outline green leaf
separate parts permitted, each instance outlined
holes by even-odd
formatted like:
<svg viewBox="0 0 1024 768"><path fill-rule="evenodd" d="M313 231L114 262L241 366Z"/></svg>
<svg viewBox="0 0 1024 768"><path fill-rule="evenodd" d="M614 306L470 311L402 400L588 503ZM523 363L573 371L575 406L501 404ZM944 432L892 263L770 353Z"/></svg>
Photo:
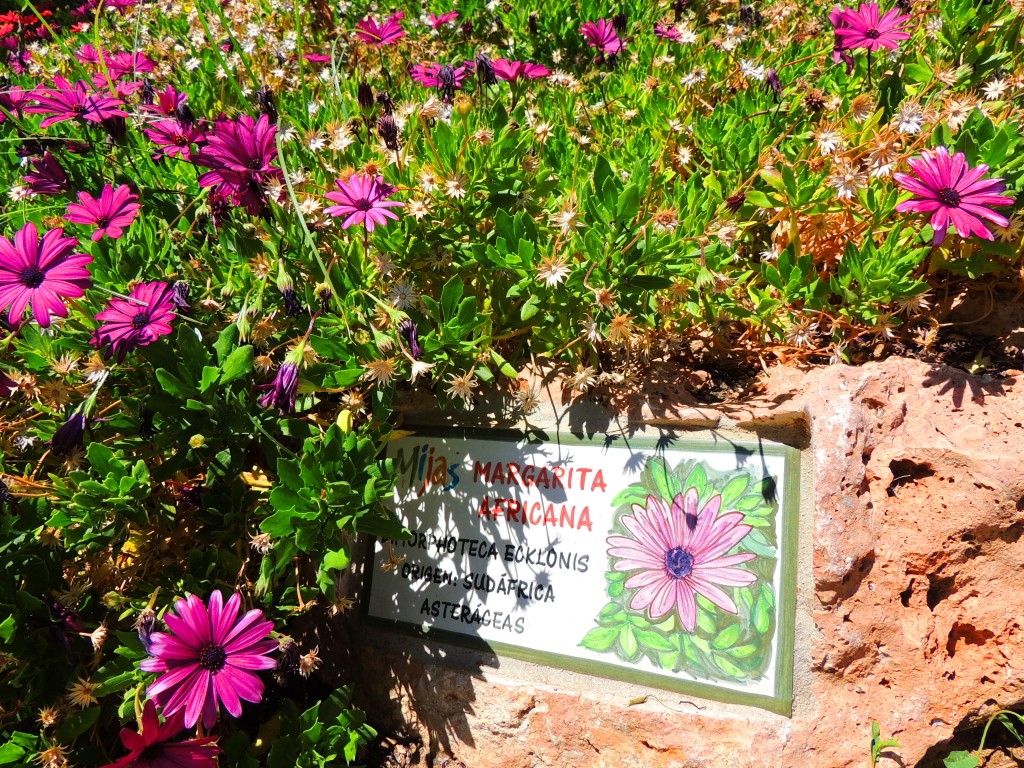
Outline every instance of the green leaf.
<svg viewBox="0 0 1024 768"><path fill-rule="evenodd" d="M13 616L8 616L0 625L0 637L5 643L10 641L16 627L16 623Z"/></svg>
<svg viewBox="0 0 1024 768"><path fill-rule="evenodd" d="M246 345L233 350L221 366L221 383L226 384L231 382L246 375L251 371L253 363L254 351L252 345Z"/></svg>
<svg viewBox="0 0 1024 768"><path fill-rule="evenodd" d="M739 623L734 623L717 634L711 644L713 648L720 650L728 648L736 643L740 635L741 629Z"/></svg>
<svg viewBox="0 0 1024 768"><path fill-rule="evenodd" d="M586 634L580 644L583 647L596 652L606 652L610 650L615 641L619 631L617 627L595 627Z"/></svg>
<svg viewBox="0 0 1024 768"><path fill-rule="evenodd" d="M234 346L239 335L239 330L236 324L231 323L220 332L216 342L212 345L217 354L217 361L221 365L227 357Z"/></svg>
<svg viewBox="0 0 1024 768"><path fill-rule="evenodd" d="M524 304L520 307L520 319L524 322L536 315L540 308L539 300L536 295L530 295Z"/></svg>
<svg viewBox="0 0 1024 768"><path fill-rule="evenodd" d="M628 625L624 625L618 633L617 639L619 648L624 658L628 660L633 660L637 655L639 651L639 647L636 636L632 627Z"/></svg>
<svg viewBox="0 0 1024 768"><path fill-rule="evenodd" d="M979 759L966 751L955 751L945 757L943 763L946 768L977 768L980 764Z"/></svg>
<svg viewBox="0 0 1024 768"><path fill-rule="evenodd" d="M675 649L666 637L655 631L651 630L642 630L636 629L634 633L639 643L643 648L663 652L667 652Z"/></svg>
<svg viewBox="0 0 1024 768"><path fill-rule="evenodd" d="M199 392L206 392L217 380L220 375L220 369L214 366L203 366L202 373L199 384Z"/></svg>
<svg viewBox="0 0 1024 768"><path fill-rule="evenodd" d="M462 280L458 275L454 275L443 287L441 295L441 306L444 319L449 320L456 316L458 305L464 293L464 288Z"/></svg>
<svg viewBox="0 0 1024 768"><path fill-rule="evenodd" d="M93 726L97 721L101 711L101 706L94 706L74 713L66 719L57 732L57 742L64 744L69 744L77 737Z"/></svg>
<svg viewBox="0 0 1024 768"><path fill-rule="evenodd" d="M20 746L10 742L0 745L0 765L4 765L16 762L25 754L26 750Z"/></svg>
<svg viewBox="0 0 1024 768"><path fill-rule="evenodd" d="M498 353L493 349L491 349L491 355L492 359L499 369L502 374L511 379L518 379L518 372Z"/></svg>
<svg viewBox="0 0 1024 768"><path fill-rule="evenodd" d="M186 399L190 397L195 397L198 393L194 386L187 384L168 370L163 368L158 368L155 373L156 378L162 389L169 394L177 397L180 399Z"/></svg>

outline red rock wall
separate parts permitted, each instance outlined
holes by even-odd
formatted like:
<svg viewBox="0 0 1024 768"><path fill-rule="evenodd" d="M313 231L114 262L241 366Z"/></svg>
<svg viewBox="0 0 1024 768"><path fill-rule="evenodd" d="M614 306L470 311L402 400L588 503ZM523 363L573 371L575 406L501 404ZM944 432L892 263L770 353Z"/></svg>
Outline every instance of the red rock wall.
<svg viewBox="0 0 1024 768"><path fill-rule="evenodd" d="M759 394L741 403L713 410L674 405L671 393L659 393L626 409L630 420L758 433L805 447L793 718L785 718L747 707L728 706L415 641L368 628L352 632L354 669L360 702L386 738L372 758L375 765L526 768L557 766L761 768L765 766L840 768L867 766L871 719L901 742L879 765L940 766L950 738L980 723L997 708L1024 705L1024 592L1021 587L1024 560L1024 382L1010 378L971 377L957 370L894 358L883 363L809 370L776 368Z"/></svg>

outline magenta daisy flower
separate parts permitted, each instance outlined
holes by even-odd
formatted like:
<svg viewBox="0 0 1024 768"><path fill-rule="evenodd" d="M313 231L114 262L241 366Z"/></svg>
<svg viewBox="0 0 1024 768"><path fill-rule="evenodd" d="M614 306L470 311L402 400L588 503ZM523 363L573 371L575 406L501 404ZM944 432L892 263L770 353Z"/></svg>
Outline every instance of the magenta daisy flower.
<svg viewBox="0 0 1024 768"><path fill-rule="evenodd" d="M131 292L130 299L112 298L108 308L97 314L95 318L103 323L94 334L93 344L98 347L109 346L107 356L116 355L119 363L123 361L128 352L154 342L160 337L172 333L171 322L176 316L174 310L174 291L172 286L163 282L151 282L138 285Z"/></svg>
<svg viewBox="0 0 1024 768"><path fill-rule="evenodd" d="M368 17L356 24L356 36L363 42L381 47L397 43L406 34L396 17L389 18L382 24L372 17Z"/></svg>
<svg viewBox="0 0 1024 768"><path fill-rule="evenodd" d="M911 17L907 15L901 15L898 9L893 9L880 16L879 4L871 2L861 4L858 10L848 8L837 14L834 8L829 18L833 21L835 36L842 41L842 47L836 46L840 50L848 48L863 48L872 53L880 48L897 49L900 40L909 39L911 35L903 28Z"/></svg>
<svg viewBox="0 0 1024 768"><path fill-rule="evenodd" d="M199 177L199 186L223 188L238 205L243 205L251 214L259 214L266 204L265 183L272 181L283 182L283 173L273 163L277 157L276 137L277 126L271 123L268 115L261 115L258 120L244 115L235 120L221 120L216 123L212 132L206 134L207 144L193 156L193 163L211 169Z"/></svg>
<svg viewBox="0 0 1024 768"><path fill-rule="evenodd" d="M625 48L625 44L618 36L612 23L603 18L595 22L586 22L581 26L580 31L590 47L594 47L607 54L618 54Z"/></svg>
<svg viewBox="0 0 1024 768"><path fill-rule="evenodd" d="M65 217L66 220L73 223L94 225L97 229L90 238L97 243L104 235L114 239L120 238L135 219L141 206L137 203L138 198L127 185L121 185L115 189L107 183L98 198L94 198L87 192L78 192L79 203L69 203Z"/></svg>
<svg viewBox="0 0 1024 768"><path fill-rule="evenodd" d="M120 739L130 753L103 768L217 768L217 756L221 750L216 744L217 736L210 736L173 742L169 741L184 729L184 712L180 710L160 724L155 704L148 700L144 706L139 733L126 727L120 730Z"/></svg>
<svg viewBox="0 0 1024 768"><path fill-rule="evenodd" d="M459 16L458 12L453 11L442 14L439 16L432 13L428 14L428 19L431 27L436 30L447 24L457 20Z"/></svg>
<svg viewBox="0 0 1024 768"><path fill-rule="evenodd" d="M143 104L141 108L143 111L156 113L168 117L174 117L182 105L188 101L188 94L177 92L173 86L168 85L165 90L154 94L155 99L154 103L148 104Z"/></svg>
<svg viewBox="0 0 1024 768"><path fill-rule="evenodd" d="M41 122L40 126L44 128L62 121L80 119L96 123L100 123L112 117L129 117L121 108L123 101L108 94L91 92L86 81L79 81L73 85L58 75L54 79L55 88L37 88L33 93L34 105L27 107L26 112L51 115Z"/></svg>
<svg viewBox="0 0 1024 768"><path fill-rule="evenodd" d="M637 611L647 610L653 621L675 610L685 630L692 633L696 625L697 611L696 595L701 595L723 610L734 614L738 611L733 599L720 587L743 587L756 581L754 573L734 567L756 557L752 552L725 555L753 529L743 523L743 512L728 512L719 516L722 500L720 495L714 496L699 510L699 493L692 487L684 494L677 494L669 509L665 500L648 495L646 508L638 504L633 504L633 514L621 517L621 522L632 536L612 536L608 538L609 555L617 559L612 567L618 571L637 571L625 581L625 588L636 590L629 607Z"/></svg>
<svg viewBox="0 0 1024 768"><path fill-rule="evenodd" d="M469 69L466 65L453 66L434 63L413 65L410 69L410 74L415 81L424 86L439 89L446 101L454 97L455 91L461 87L464 80L469 73Z"/></svg>
<svg viewBox="0 0 1024 768"><path fill-rule="evenodd" d="M41 195L51 195L60 194L69 190L70 186L67 175L57 159L48 151L40 158L32 159L33 172L23 176L22 180L26 183L33 193Z"/></svg>
<svg viewBox="0 0 1024 768"><path fill-rule="evenodd" d="M153 72L155 65L153 61L143 53L139 52L132 53L121 52L105 56L105 62L109 75L116 80L131 76L134 80L139 74Z"/></svg>
<svg viewBox="0 0 1024 768"><path fill-rule="evenodd" d="M266 655L278 650L278 642L268 637L274 624L264 619L263 611L252 609L239 618L241 595L235 592L225 603L219 590L210 596L209 607L194 595L175 603L176 614L168 612L163 618L170 632L156 632L151 635L149 652L152 657L141 662L140 667L143 671L164 673L146 691L161 706L166 717L184 709L184 727L192 727L201 718L205 728L211 728L216 722L219 703L234 717L241 716L242 700L255 703L261 701L264 685L254 671L272 669L277 663Z"/></svg>
<svg viewBox="0 0 1024 768"><path fill-rule="evenodd" d="M337 217L346 216L341 229L347 229L356 224L364 224L368 232L372 232L376 226L384 226L388 219L398 220L398 215L388 209L395 207L401 207L403 203L386 199L394 192L394 187L383 182L381 176L373 177L362 174L355 174L346 181L339 179L335 181L338 191L326 193L326 197L339 204L325 208L326 213Z"/></svg>
<svg viewBox="0 0 1024 768"><path fill-rule="evenodd" d="M0 111L0 124L5 122L9 113L20 119L28 106L34 99L33 92L20 87L10 87L0 93L0 106L5 111Z"/></svg>
<svg viewBox="0 0 1024 768"><path fill-rule="evenodd" d="M516 82L521 78L536 79L548 76L550 72L547 68L535 63L507 60L502 57L491 62L495 76L503 81Z"/></svg>
<svg viewBox="0 0 1024 768"><path fill-rule="evenodd" d="M205 140L205 134L197 123L184 124L176 120L160 120L152 124L142 132L159 147L161 154L168 156L178 156L187 161L191 159L191 145L200 143Z"/></svg>
<svg viewBox="0 0 1024 768"><path fill-rule="evenodd" d="M13 324L20 322L25 309L30 305L35 319L40 326L49 327L52 315L67 317L68 312L63 298L80 298L90 283L90 276L86 267L92 260L91 256L74 252L79 245L77 239L63 236L63 230L56 229L46 232L40 240L35 224L29 222L15 235L13 243L0 236L0 310L9 309L8 320Z"/></svg>
<svg viewBox="0 0 1024 768"><path fill-rule="evenodd" d="M915 174L897 173L892 176L899 186L911 192L916 197L897 204L897 212L932 213L931 226L934 232L934 245L942 244L951 223L964 239L974 233L985 240L993 240L993 236L984 223L985 218L1000 227L1009 226L1009 220L989 207L1014 204L1014 198L1000 194L1006 188L1002 179L982 179L989 167L983 164L971 169L962 152L950 157L947 147L941 146L932 153L926 150L919 156L908 161Z"/></svg>

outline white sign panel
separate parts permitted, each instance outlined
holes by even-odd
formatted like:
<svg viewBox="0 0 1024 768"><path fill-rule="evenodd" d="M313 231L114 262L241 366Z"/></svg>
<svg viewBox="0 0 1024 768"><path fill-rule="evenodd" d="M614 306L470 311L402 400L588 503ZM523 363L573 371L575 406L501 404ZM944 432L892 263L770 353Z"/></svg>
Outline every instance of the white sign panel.
<svg viewBox="0 0 1024 768"><path fill-rule="evenodd" d="M394 504L412 534L411 540L375 543L364 616L403 628L565 668L788 712L791 695L798 458L796 450L777 445L600 437L588 442L565 436L543 441L508 434L423 432L391 442L388 453L398 472Z"/></svg>

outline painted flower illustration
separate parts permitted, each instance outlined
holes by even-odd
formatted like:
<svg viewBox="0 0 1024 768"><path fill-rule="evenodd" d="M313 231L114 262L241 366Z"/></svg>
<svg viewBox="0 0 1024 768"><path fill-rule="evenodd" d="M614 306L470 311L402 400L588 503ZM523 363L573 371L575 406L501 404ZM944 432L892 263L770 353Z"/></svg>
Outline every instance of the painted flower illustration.
<svg viewBox="0 0 1024 768"><path fill-rule="evenodd" d="M648 495L646 507L633 504L633 514L622 517L621 521L632 536L612 536L608 538L609 555L615 558L614 570L635 573L626 580L624 587L637 590L630 603L631 610L648 610L651 619L659 619L675 609L686 631L694 632L697 616L696 594L700 594L723 610L736 615L737 608L733 600L721 587L744 587L756 581L756 574L734 567L755 558L753 553L726 554L753 529L742 523L744 516L742 512L728 512L720 516L721 496L716 495L699 508L699 493L692 487L683 494L676 495L669 509L665 500Z"/></svg>
<svg viewBox="0 0 1024 768"><path fill-rule="evenodd" d="M147 695L153 698L168 718L183 709L185 727L191 728L201 717L205 728L211 728L216 722L219 702L233 718L241 715L242 701L260 702L265 687L255 672L273 668L277 662L267 655L278 649L279 643L269 637L274 625L265 619L261 610L252 609L240 617L241 595L235 592L225 603L220 592L214 591L208 605L194 595L175 603L176 614L169 612L164 617L169 633L156 632L151 635L149 652L152 657L139 664L144 671L164 673L147 689Z"/></svg>

